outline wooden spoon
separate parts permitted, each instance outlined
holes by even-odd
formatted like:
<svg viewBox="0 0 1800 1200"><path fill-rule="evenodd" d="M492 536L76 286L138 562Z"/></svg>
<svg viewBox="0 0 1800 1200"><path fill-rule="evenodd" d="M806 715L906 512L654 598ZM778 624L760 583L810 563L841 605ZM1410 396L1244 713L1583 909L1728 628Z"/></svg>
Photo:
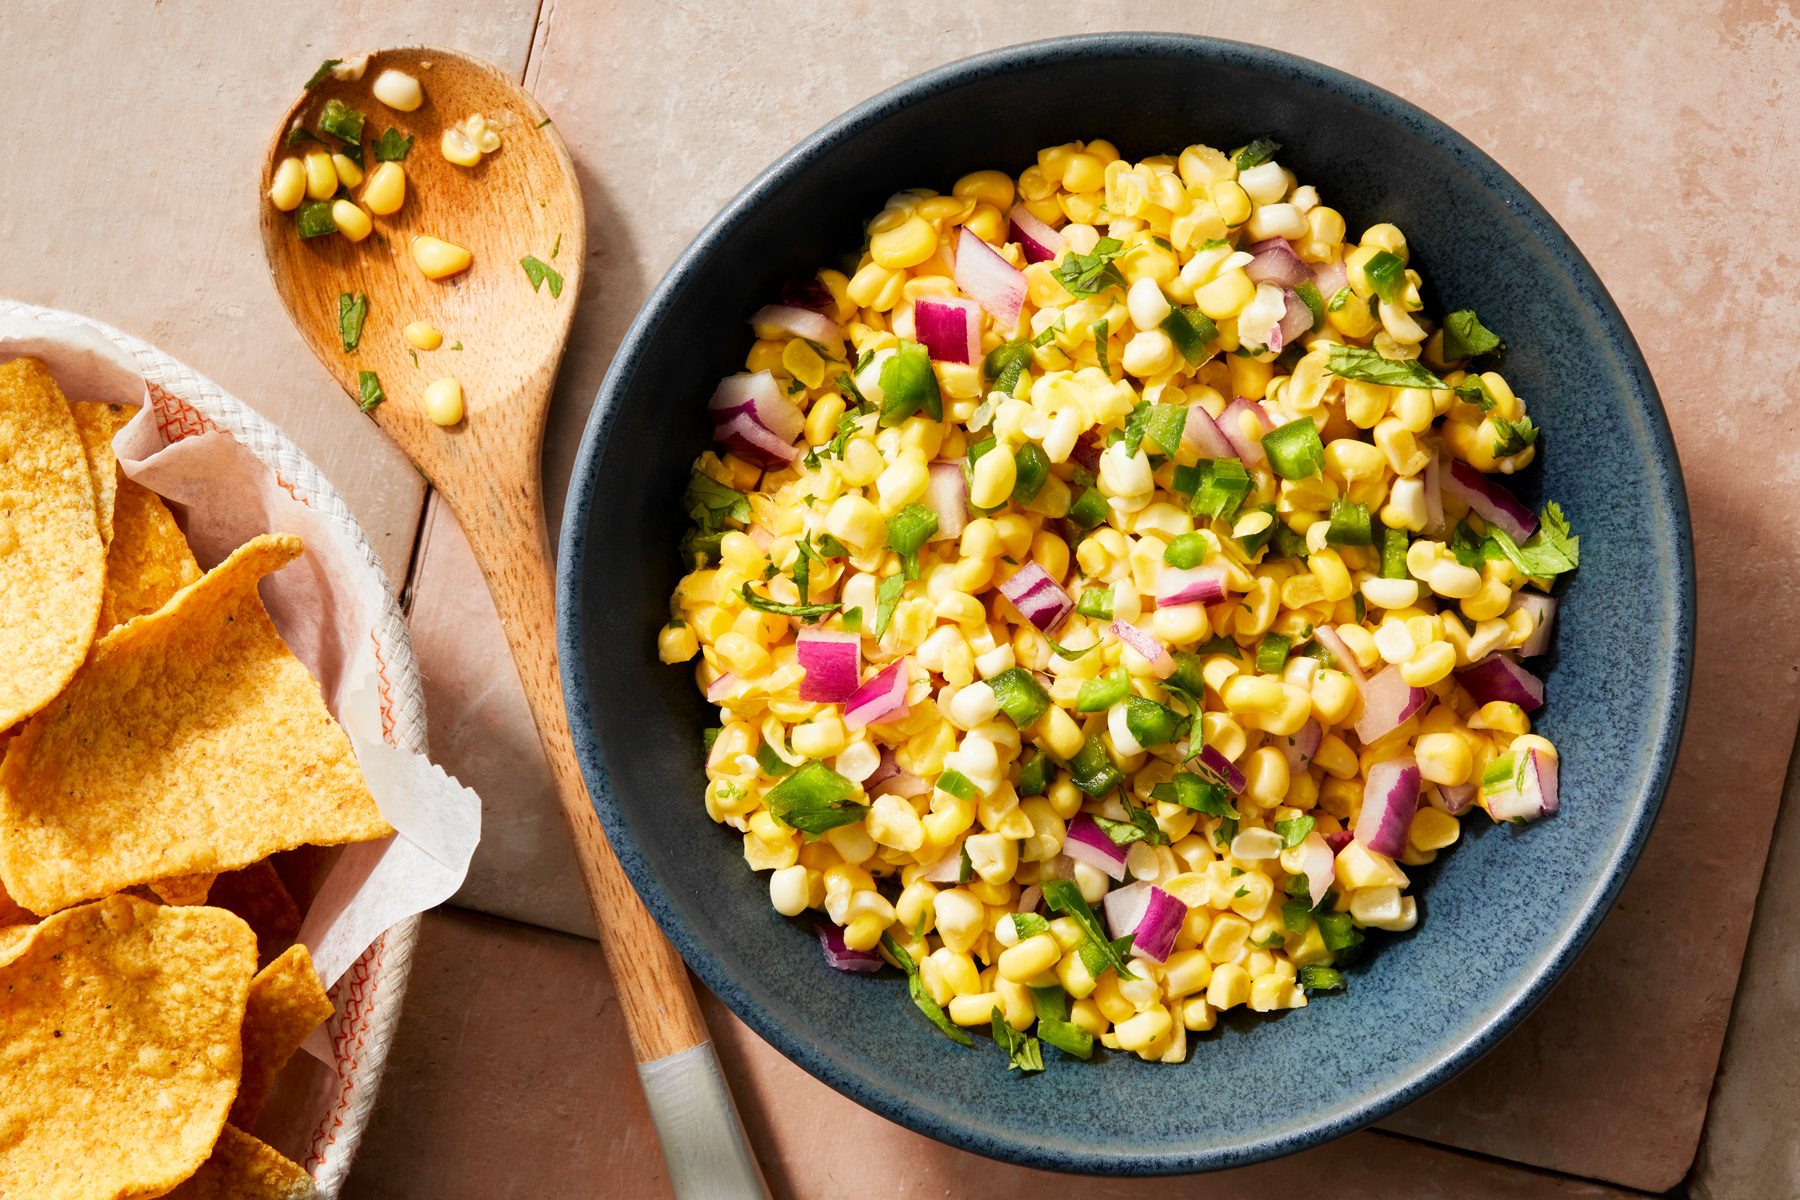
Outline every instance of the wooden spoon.
<svg viewBox="0 0 1800 1200"><path fill-rule="evenodd" d="M453 507L489 584L555 779L675 1190L682 1197L766 1196L682 962L654 924L607 843L583 782L568 726L556 656L553 571L541 490L540 449L552 387L586 271L584 213L575 170L559 134L529 92L492 65L449 50L415 47L372 52L359 81L326 76L294 103L271 142L259 199L263 244L276 290L308 344L353 399L362 394L362 373L374 372L386 397L368 412ZM290 132L301 128L336 146L336 138L318 132L319 112L333 98L364 114L365 170L376 168L373 144L391 126L415 141L401 163L408 179L405 204L395 215L374 217L374 234L354 245L340 233L302 240L293 213L279 212L266 196L280 161L322 147ZM499 129L503 145L473 168L454 165L439 151L442 132L478 112ZM411 259L410 244L420 234L441 238L473 251L471 269L442 281L428 280ZM422 83L425 104L414 112L395 112L373 98L370 85L388 67L407 73ZM467 416L448 429L429 420L422 402L427 383L448 375L461 381ZM367 318L356 350L346 352L338 308L343 295L367 297ZM401 330L415 320L427 320L444 334L441 349L414 352ZM529 254L561 275L560 296L547 278L535 290L520 261Z"/></svg>

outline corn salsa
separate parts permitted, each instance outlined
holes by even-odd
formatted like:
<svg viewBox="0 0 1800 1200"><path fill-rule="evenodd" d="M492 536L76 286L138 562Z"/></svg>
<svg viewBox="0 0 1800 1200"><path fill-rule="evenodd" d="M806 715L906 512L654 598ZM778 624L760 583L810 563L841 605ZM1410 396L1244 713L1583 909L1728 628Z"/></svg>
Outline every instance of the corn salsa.
<svg viewBox="0 0 1800 1200"><path fill-rule="evenodd" d="M871 221L857 267L796 281L751 318L757 341L710 401L715 446L696 462L684 504L693 521L659 656L692 668L721 723L706 733L707 813L736 832L779 913L815 922L826 961L844 971L902 970L919 1011L955 1042L986 1029L1014 1068L1043 1070L1045 1045L1083 1059L1100 1047L1172 1063L1228 1009L1293 1009L1340 987L1371 931L1406 931L1420 919L1408 873L1454 845L1468 813L1521 824L1557 811L1558 751L1531 727L1545 689L1523 662L1548 649L1555 577L1578 566L1579 540L1554 502L1535 513L1504 482L1539 455L1539 429L1501 371L1502 338L1467 307L1430 319L1405 234L1382 222L1349 239L1346 218L1278 161L1279 144L1262 137L1227 153L1202 145L1132 163L1106 140L1050 146L1016 176L992 169L893 196Z"/></svg>

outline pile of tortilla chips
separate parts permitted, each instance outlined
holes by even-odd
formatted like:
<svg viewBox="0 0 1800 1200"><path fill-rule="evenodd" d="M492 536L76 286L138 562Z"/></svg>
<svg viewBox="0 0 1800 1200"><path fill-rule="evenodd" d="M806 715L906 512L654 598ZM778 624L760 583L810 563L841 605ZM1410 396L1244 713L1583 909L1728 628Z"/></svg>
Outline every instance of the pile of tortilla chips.
<svg viewBox="0 0 1800 1200"><path fill-rule="evenodd" d="M24 358L0 366L0 1030L0 1197L112 1200L116 1197L310 1197L310 1176L250 1133L279 1070L332 1009L304 947L293 944L301 914L271 855L389 836L344 732L326 707L318 683L286 646L262 605L257 582L304 552L293 535L258 536L204 574L163 500L119 473L111 442L135 410L66 399L42 363Z"/></svg>

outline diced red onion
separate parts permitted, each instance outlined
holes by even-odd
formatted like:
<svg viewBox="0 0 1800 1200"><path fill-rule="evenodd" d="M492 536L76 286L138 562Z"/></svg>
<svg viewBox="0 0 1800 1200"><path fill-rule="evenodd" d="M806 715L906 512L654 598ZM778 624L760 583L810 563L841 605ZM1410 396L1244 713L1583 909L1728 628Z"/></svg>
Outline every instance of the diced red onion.
<svg viewBox="0 0 1800 1200"><path fill-rule="evenodd" d="M926 347L932 360L967 364L980 362L980 307L972 301L948 297L920 297L913 305L916 339Z"/></svg>
<svg viewBox="0 0 1800 1200"><path fill-rule="evenodd" d="M1243 773L1215 747L1207 746L1202 749L1199 761L1201 766L1213 774L1234 794L1241 794L1246 786L1247 780Z"/></svg>
<svg viewBox="0 0 1800 1200"><path fill-rule="evenodd" d="M1103 449L1096 435L1089 431L1084 431L1077 439L1071 451L1070 460L1092 473L1098 474L1101 456Z"/></svg>
<svg viewBox="0 0 1800 1200"><path fill-rule="evenodd" d="M1290 289L1304 282L1313 282L1313 271L1301 260L1288 241L1279 237L1273 237L1253 244L1247 248L1253 260L1244 267L1245 273L1253 282L1266 282Z"/></svg>
<svg viewBox="0 0 1800 1200"><path fill-rule="evenodd" d="M707 700L712 703L717 704L723 700L739 682L738 676L730 672L725 672L719 676L707 687L705 695Z"/></svg>
<svg viewBox="0 0 1800 1200"><path fill-rule="evenodd" d="M1400 758L1377 763L1368 769L1362 807L1355 827L1354 838L1370 850L1390 858L1397 858L1404 852L1411 823L1418 806L1421 778L1418 766L1413 758Z"/></svg>
<svg viewBox="0 0 1800 1200"><path fill-rule="evenodd" d="M1103 901L1103 913L1110 935L1115 939L1123 937L1132 932L1143 916L1149 900L1148 892L1151 885L1141 880L1108 892Z"/></svg>
<svg viewBox="0 0 1800 1200"><path fill-rule="evenodd" d="M1521 592L1515 598L1508 611L1524 610L1531 613L1536 623L1532 633L1518 649L1518 655L1522 658L1530 658L1543 654L1548 650L1558 602L1555 598L1535 592Z"/></svg>
<svg viewBox="0 0 1800 1200"><path fill-rule="evenodd" d="M962 842L957 842L927 871L921 876L926 882L955 885L960 881L962 858Z"/></svg>
<svg viewBox="0 0 1800 1200"><path fill-rule="evenodd" d="M1479 704L1500 701L1517 705L1529 713L1543 706L1544 688L1542 681L1523 667L1510 655L1496 654L1456 673L1456 679Z"/></svg>
<svg viewBox="0 0 1800 1200"><path fill-rule="evenodd" d="M850 950L845 943L842 929L828 921L819 923L818 936L824 958L829 965L837 970L864 973L877 973L885 964L881 956L873 951Z"/></svg>
<svg viewBox="0 0 1800 1200"><path fill-rule="evenodd" d="M1027 288L1023 274L964 225L959 232L953 275L956 285L996 319L1003 332L1009 332L1016 326Z"/></svg>
<svg viewBox="0 0 1800 1200"><path fill-rule="evenodd" d="M1430 694L1425 689L1408 685L1401 675L1399 665L1390 665L1368 679L1362 688L1363 710L1353 728L1364 746L1370 745L1392 732L1425 707Z"/></svg>
<svg viewBox="0 0 1800 1200"><path fill-rule="evenodd" d="M924 795L933 790L930 781L907 772L897 772L872 785L865 782L865 788L871 797L890 795L909 797Z"/></svg>
<svg viewBox="0 0 1800 1200"><path fill-rule="evenodd" d="M1261 465L1267 460L1260 438L1271 430L1265 412L1258 403L1238 396L1224 411L1219 422L1220 428L1234 449L1235 455L1248 467ZM1246 415L1254 420L1255 432L1249 432L1247 428Z"/></svg>
<svg viewBox="0 0 1800 1200"><path fill-rule="evenodd" d="M1097 824L1090 815L1084 812L1076 815L1067 826L1062 852L1075 863L1083 863L1106 874L1115 881L1122 881L1126 873L1126 852L1114 842Z"/></svg>
<svg viewBox="0 0 1800 1200"><path fill-rule="evenodd" d="M1228 458L1236 456L1237 451L1215 419L1200 404L1189 404L1181 438L1183 444L1197 452L1198 456L1210 458Z"/></svg>
<svg viewBox="0 0 1800 1200"><path fill-rule="evenodd" d="M1311 330L1313 322L1313 315L1311 310L1291 287L1283 293L1286 305L1284 314L1277 328L1285 345L1293 344L1297 339Z"/></svg>
<svg viewBox="0 0 1800 1200"><path fill-rule="evenodd" d="M1330 652L1336 661L1337 667L1351 677L1360 692L1367 682L1367 677L1354 654L1333 627L1326 625L1315 626L1314 635L1316 640Z"/></svg>
<svg viewBox="0 0 1800 1200"><path fill-rule="evenodd" d="M1465 811L1476 798L1479 792L1479 786L1473 782L1459 785L1437 785L1439 796L1443 801L1445 810L1452 815L1457 815Z"/></svg>
<svg viewBox="0 0 1800 1200"><path fill-rule="evenodd" d="M1342 258L1328 263L1316 264L1312 267L1313 278L1322 298L1328 302L1342 289L1347 286L1347 271Z"/></svg>
<svg viewBox="0 0 1800 1200"><path fill-rule="evenodd" d="M1110 935L1115 938L1133 936L1132 954L1159 962L1166 961L1189 910L1185 904L1163 889L1141 881L1108 893L1102 904Z"/></svg>
<svg viewBox="0 0 1800 1200"><path fill-rule="evenodd" d="M1339 830L1324 835L1324 839L1327 845L1332 851L1334 856L1339 853L1353 840L1353 833L1348 830Z"/></svg>
<svg viewBox="0 0 1800 1200"><path fill-rule="evenodd" d="M1315 907L1323 900L1334 880L1335 874L1334 862L1335 852L1324 836L1314 832L1308 834L1299 848L1299 865L1308 882L1308 892L1310 903Z"/></svg>
<svg viewBox="0 0 1800 1200"><path fill-rule="evenodd" d="M1023 889L1015 906L1015 912L1022 913L1034 913L1040 905L1042 898L1041 886L1034 884Z"/></svg>
<svg viewBox="0 0 1800 1200"><path fill-rule="evenodd" d="M1424 501L1426 509L1426 526L1424 532L1438 534L1443 532L1447 525L1443 504L1443 454L1441 450L1433 453L1426 466L1423 478Z"/></svg>
<svg viewBox="0 0 1800 1200"><path fill-rule="evenodd" d="M722 380L711 397L708 407L716 423L722 424L743 413L752 413L757 424L787 442L791 442L801 433L805 418L796 406L784 398L771 372L762 372L729 376Z"/></svg>
<svg viewBox="0 0 1800 1200"><path fill-rule="evenodd" d="M1223 569L1214 567L1179 568L1164 564L1159 568L1156 585L1156 601L1159 608L1195 603L1213 605L1224 599L1226 592L1226 578Z"/></svg>
<svg viewBox="0 0 1800 1200"><path fill-rule="evenodd" d="M935 461L929 465L928 485L923 501L938 517L938 529L929 540L933 542L958 538L966 526L968 518L967 501L967 482L961 461Z"/></svg>
<svg viewBox="0 0 1800 1200"><path fill-rule="evenodd" d="M878 765L863 782L864 788L872 793L874 788L881 783L900 774L893 747L880 746Z"/></svg>
<svg viewBox="0 0 1800 1200"><path fill-rule="evenodd" d="M805 673L800 685L800 698L806 702L840 703L855 694L859 686L861 658L861 636L857 633L841 633L809 628L800 632L796 639L797 660Z"/></svg>
<svg viewBox="0 0 1800 1200"><path fill-rule="evenodd" d="M1011 239L1019 244L1027 262L1053 261L1067 245L1062 235L1033 214L1023 204L1014 206L1007 215L1011 226Z"/></svg>
<svg viewBox="0 0 1800 1200"><path fill-rule="evenodd" d="M760 337L768 330L817 343L829 349L841 348L843 336L839 325L823 314L808 308L786 305L770 305L758 310L749 321Z"/></svg>
<svg viewBox="0 0 1800 1200"><path fill-rule="evenodd" d="M828 315L835 309L835 302L827 286L816 275L791 279L782 285L780 295L782 305L805 309Z"/></svg>
<svg viewBox="0 0 1800 1200"><path fill-rule="evenodd" d="M1530 820L1553 814L1559 810L1558 760L1553 756L1537 749L1526 750L1526 760L1502 789L1483 793L1488 811L1496 821L1521 819Z"/></svg>
<svg viewBox="0 0 1800 1200"><path fill-rule="evenodd" d="M1316 719L1309 719L1295 734L1277 739L1289 765L1290 775L1297 775L1309 766L1322 742L1322 728Z"/></svg>
<svg viewBox="0 0 1800 1200"><path fill-rule="evenodd" d="M792 462L799 454L795 446L764 427L752 412L747 411L737 414L714 431L715 440L746 461L765 468L777 468Z"/></svg>
<svg viewBox="0 0 1800 1200"><path fill-rule="evenodd" d="M1442 489L1463 501L1469 508L1491 524L1502 529L1517 542L1523 543L1537 530L1539 519L1504 487L1462 460L1452 460L1442 480Z"/></svg>
<svg viewBox="0 0 1800 1200"><path fill-rule="evenodd" d="M1036 562L1028 562L1000 585L1001 592L1040 632L1051 633L1074 611L1074 601Z"/></svg>
<svg viewBox="0 0 1800 1200"><path fill-rule="evenodd" d="M1111 627L1113 634L1149 663L1153 674L1160 679L1167 679L1175 670L1175 662L1166 648L1151 635L1122 620L1115 620Z"/></svg>
<svg viewBox="0 0 1800 1200"><path fill-rule="evenodd" d="M902 658L891 664L858 689L845 703L844 723L851 728L859 728L872 724L905 717L909 712L906 694L909 680L905 667L906 660Z"/></svg>

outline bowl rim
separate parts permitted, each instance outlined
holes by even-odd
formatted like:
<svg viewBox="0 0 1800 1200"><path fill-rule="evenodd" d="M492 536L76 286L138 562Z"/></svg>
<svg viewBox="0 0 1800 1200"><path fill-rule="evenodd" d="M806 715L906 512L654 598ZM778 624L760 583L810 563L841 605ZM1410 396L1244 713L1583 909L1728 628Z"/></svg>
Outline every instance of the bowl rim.
<svg viewBox="0 0 1800 1200"><path fill-rule="evenodd" d="M1157 32L1112 32L1052 37L988 50L926 71L863 100L796 143L732 197L683 250L643 304L621 342L590 412L572 473L558 552L557 637L571 729L587 786L613 848L649 909L695 973L737 1016L789 1059L840 1093L894 1122L960 1149L1038 1169L1133 1176L1177 1174L1242 1166L1299 1151L1361 1129L1433 1090L1464 1070L1512 1031L1552 990L1605 918L1642 850L1669 784L1687 710L1693 651L1695 602L1692 534L1683 472L1660 396L1631 329L1585 256L1543 206L1507 170L1456 130L1417 106L1356 76L1286 51L1203 35ZM1672 700L1652 740L1649 778L1629 799L1622 836L1583 905L1570 911L1562 934L1515 984L1495 1015L1437 1060L1420 1064L1383 1090L1252 1141L1203 1149L1169 1148L1135 1156L1000 1139L988 1131L970 1132L935 1110L918 1107L847 1069L759 1007L709 953L679 911L667 902L614 796L593 730L582 624L584 543L603 453L613 418L668 308L695 278L700 261L802 163L937 92L1018 68L1094 57L1175 57L1298 78L1426 137L1503 199L1557 261L1613 346L1663 472L1660 489L1677 534L1672 548L1674 653L1666 674Z"/></svg>

